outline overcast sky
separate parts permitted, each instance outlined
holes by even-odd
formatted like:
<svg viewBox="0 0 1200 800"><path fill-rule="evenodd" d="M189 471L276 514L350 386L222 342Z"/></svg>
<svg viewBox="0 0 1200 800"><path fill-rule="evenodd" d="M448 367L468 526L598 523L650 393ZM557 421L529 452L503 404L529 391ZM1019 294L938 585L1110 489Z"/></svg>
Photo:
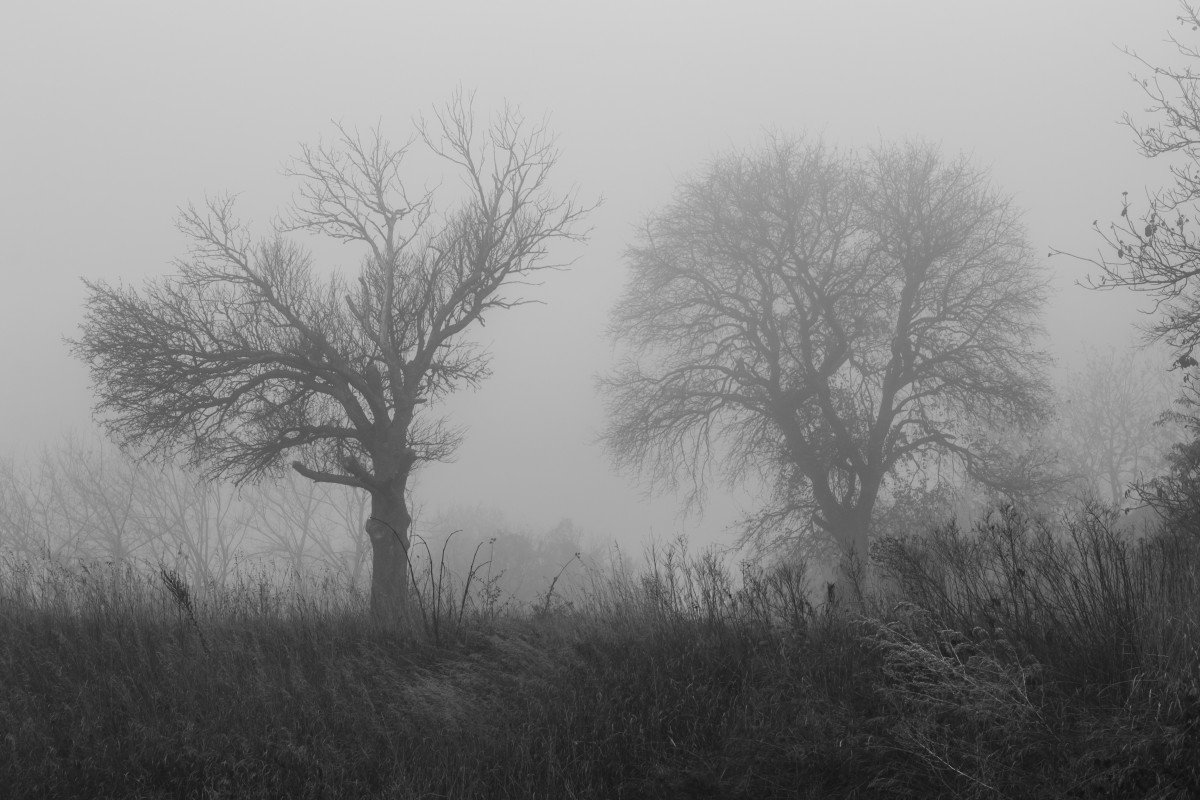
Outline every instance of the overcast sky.
<svg viewBox="0 0 1200 800"><path fill-rule="evenodd" d="M476 393L456 398L451 407L470 433L454 464L429 467L417 481L418 502L430 509L455 502L495 506L511 520L545 527L566 516L595 534L629 543L686 529L702 542L718 541L737 508L719 498L704 519L679 520L672 497L648 503L628 477L614 474L594 440L604 421L593 380L614 358L603 327L626 274L622 254L640 220L669 199L673 185L721 149L755 144L766 128L810 133L849 147L918 136L971 155L1024 210L1030 240L1036 249L1095 250L1091 221L1115 216L1123 189L1135 196L1162 182L1166 166L1140 160L1119 117L1144 105L1128 74L1138 68L1119 45L1163 62L1173 55L1165 34L1180 31L1172 0L1073 0L854 2L464 2L306 3L20 3L0 19L0 454L20 454L88 424L91 399L85 369L62 344L81 320L82 278L133 282L167 272L184 245L172 222L178 206L221 191L241 192L240 210L263 230L291 192L279 169L300 143L331 135L331 119L407 138L413 116L446 99L457 86L476 89L481 111L507 98L535 117L548 113L563 153L557 179L586 198L604 196L590 243L558 254L578 261L570 272L550 275L538 294L546 303L490 319L483 338L494 354L494 377ZM1122 342L1132 338L1137 298L1075 289L1082 268L1054 258L1056 292L1047 322L1055 352L1067 356L1083 342Z"/></svg>

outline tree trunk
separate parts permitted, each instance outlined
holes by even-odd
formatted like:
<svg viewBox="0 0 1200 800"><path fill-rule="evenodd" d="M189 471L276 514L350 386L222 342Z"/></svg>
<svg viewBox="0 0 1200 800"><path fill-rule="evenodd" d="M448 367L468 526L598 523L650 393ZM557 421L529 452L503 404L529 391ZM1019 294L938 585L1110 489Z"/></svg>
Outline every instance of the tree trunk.
<svg viewBox="0 0 1200 800"><path fill-rule="evenodd" d="M838 561L835 582L830 588L828 599L832 605L855 611L862 611L864 598L871 588L871 578L869 552L870 546L870 513L858 510L846 514L843 528L836 532L835 537L841 551Z"/></svg>
<svg viewBox="0 0 1200 800"><path fill-rule="evenodd" d="M408 623L409 547L409 530L412 520L401 492L376 492L371 495L371 515L364 527L372 543L371 613L374 621L386 627L402 627Z"/></svg>
<svg viewBox="0 0 1200 800"><path fill-rule="evenodd" d="M1124 499L1122 495L1120 480L1120 471L1118 467L1110 465L1109 470L1109 478L1111 501L1112 505L1120 505Z"/></svg>

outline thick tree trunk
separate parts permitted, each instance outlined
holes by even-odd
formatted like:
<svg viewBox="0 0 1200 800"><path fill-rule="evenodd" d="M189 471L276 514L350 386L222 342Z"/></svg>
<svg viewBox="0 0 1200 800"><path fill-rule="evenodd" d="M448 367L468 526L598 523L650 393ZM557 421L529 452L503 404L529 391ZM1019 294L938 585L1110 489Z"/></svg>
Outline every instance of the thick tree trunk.
<svg viewBox="0 0 1200 800"><path fill-rule="evenodd" d="M869 594L872 587L872 577L870 561L870 511L860 509L845 514L841 525L834 533L840 552L836 570L835 582L829 589L827 600L833 605L849 610L862 611L864 598Z"/></svg>
<svg viewBox="0 0 1200 800"><path fill-rule="evenodd" d="M409 550L409 530L412 520L401 492L377 492L372 494L371 515L365 526L372 545L371 612L373 620L386 627L402 627L408 624Z"/></svg>
<svg viewBox="0 0 1200 800"><path fill-rule="evenodd" d="M861 610L864 596L868 593L870 577L869 572L869 533L866 525L845 534L844 540L841 544L842 550L838 561L835 588L835 602L851 609Z"/></svg>

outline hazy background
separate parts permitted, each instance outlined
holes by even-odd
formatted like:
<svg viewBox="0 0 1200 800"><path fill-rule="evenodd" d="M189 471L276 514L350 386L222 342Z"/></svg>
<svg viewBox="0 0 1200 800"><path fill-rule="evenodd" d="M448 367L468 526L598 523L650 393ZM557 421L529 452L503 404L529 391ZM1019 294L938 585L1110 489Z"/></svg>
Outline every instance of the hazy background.
<svg viewBox="0 0 1200 800"><path fill-rule="evenodd" d="M432 466L418 477L416 500L427 508L479 503L540 528L567 516L584 530L628 544L686 529L700 542L733 541L723 530L737 515L737 500L717 495L703 519L680 520L674 498L645 501L630 477L613 474L595 439L604 421L593 380L614 358L603 329L625 276L622 254L641 219L668 200L674 184L722 148L755 144L767 128L822 135L833 145L860 146L911 136L940 142L947 153L968 151L1022 207L1034 248L1094 251L1091 221L1115 217L1123 189L1135 197L1164 180L1166 166L1142 161L1119 117L1144 105L1128 74L1140 66L1118 49L1126 45L1156 62L1173 61L1165 32L1177 29L1173 0L970 2L645 2L580 4L524 1L476 3L29 3L3 13L0 35L0 454L22 457L71 429L87 428L92 400L84 367L70 357L62 339L75 334L84 294L80 278L135 282L166 272L185 244L172 225L177 206L226 190L241 193L240 210L263 231L292 190L278 170L300 143L331 134L331 119L366 128L378 123L398 141L408 137L411 117L445 100L457 86L477 89L480 111L510 99L533 117L548 113L561 145L560 187L578 186L583 199L604 196L589 244L557 253L578 260L571 271L548 276L539 305L489 319L483 334L494 355L494 376L478 393L458 396L450 407L470 432L454 464ZM1046 261L1057 286L1047 322L1053 352L1068 359L1084 341L1104 345L1132 340L1138 298L1077 289L1082 267L1060 258ZM340 267L357 268L358 254L346 252Z"/></svg>

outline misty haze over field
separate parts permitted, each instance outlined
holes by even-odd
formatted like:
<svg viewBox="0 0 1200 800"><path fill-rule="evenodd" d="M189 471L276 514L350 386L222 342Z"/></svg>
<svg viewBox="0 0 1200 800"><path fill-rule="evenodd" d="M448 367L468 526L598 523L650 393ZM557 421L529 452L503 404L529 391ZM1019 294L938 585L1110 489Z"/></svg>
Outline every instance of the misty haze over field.
<svg viewBox="0 0 1200 800"><path fill-rule="evenodd" d="M892 0L293 2L9 3L0 25L0 790L3 799L120 797L825 800L840 798L1195 800L1200 786L1200 0Z"/></svg>
<svg viewBox="0 0 1200 800"><path fill-rule="evenodd" d="M1165 165L1141 159L1119 117L1145 104L1128 74L1140 66L1118 48L1127 46L1154 63L1174 54L1163 36L1175 3L1020 2L999 7L955 2L828 4L767 2L746 4L621 3L584 7L551 2L412 4L210 4L188 9L149 3L24 7L10 15L0 34L0 95L7 120L0 135L0 270L0 446L5 457L23 461L70 431L87 431L93 399L84 365L70 356L63 338L78 335L86 279L131 285L168 273L187 245L174 226L178 207L226 192L237 193L239 213L262 234L294 190L280 170L302 142L330 141L335 122L364 131L376 126L399 142L411 134L411 121L464 86L485 114L510 101L534 119L545 113L563 155L552 179L557 188L605 202L588 218L589 242L555 244L553 260L574 261L568 271L544 274L535 305L492 316L477 338L494 356L491 379L445 400L445 409L468 433L453 462L425 467L415 481L416 502L431 515L454 506L484 506L518 525L548 530L565 518L587 534L637 550L650 534L662 540L684 531L699 543L733 544L732 522L754 509L755 498L713 490L703 514L681 519L682 497L645 498L633 475L615 473L597 439L606 422L594 381L616 362L605 327L628 273L624 254L646 216L668 203L678 181L701 170L717 153L759 145L766 130L820 137L833 148L860 148L919 137L951 157L963 152L1015 200L1034 250L1054 285L1044 324L1063 371L1078 365L1081 345L1125 348L1136 341L1139 301L1128 292L1092 293L1074 285L1087 272L1076 260L1041 258L1052 248L1089 255L1099 246L1090 223L1116 217L1124 190L1136 198L1165 180ZM356 270L358 255L310 237L319 270ZM417 161L418 180L437 181L436 165ZM1147 351L1141 358L1165 369L1168 357Z"/></svg>

